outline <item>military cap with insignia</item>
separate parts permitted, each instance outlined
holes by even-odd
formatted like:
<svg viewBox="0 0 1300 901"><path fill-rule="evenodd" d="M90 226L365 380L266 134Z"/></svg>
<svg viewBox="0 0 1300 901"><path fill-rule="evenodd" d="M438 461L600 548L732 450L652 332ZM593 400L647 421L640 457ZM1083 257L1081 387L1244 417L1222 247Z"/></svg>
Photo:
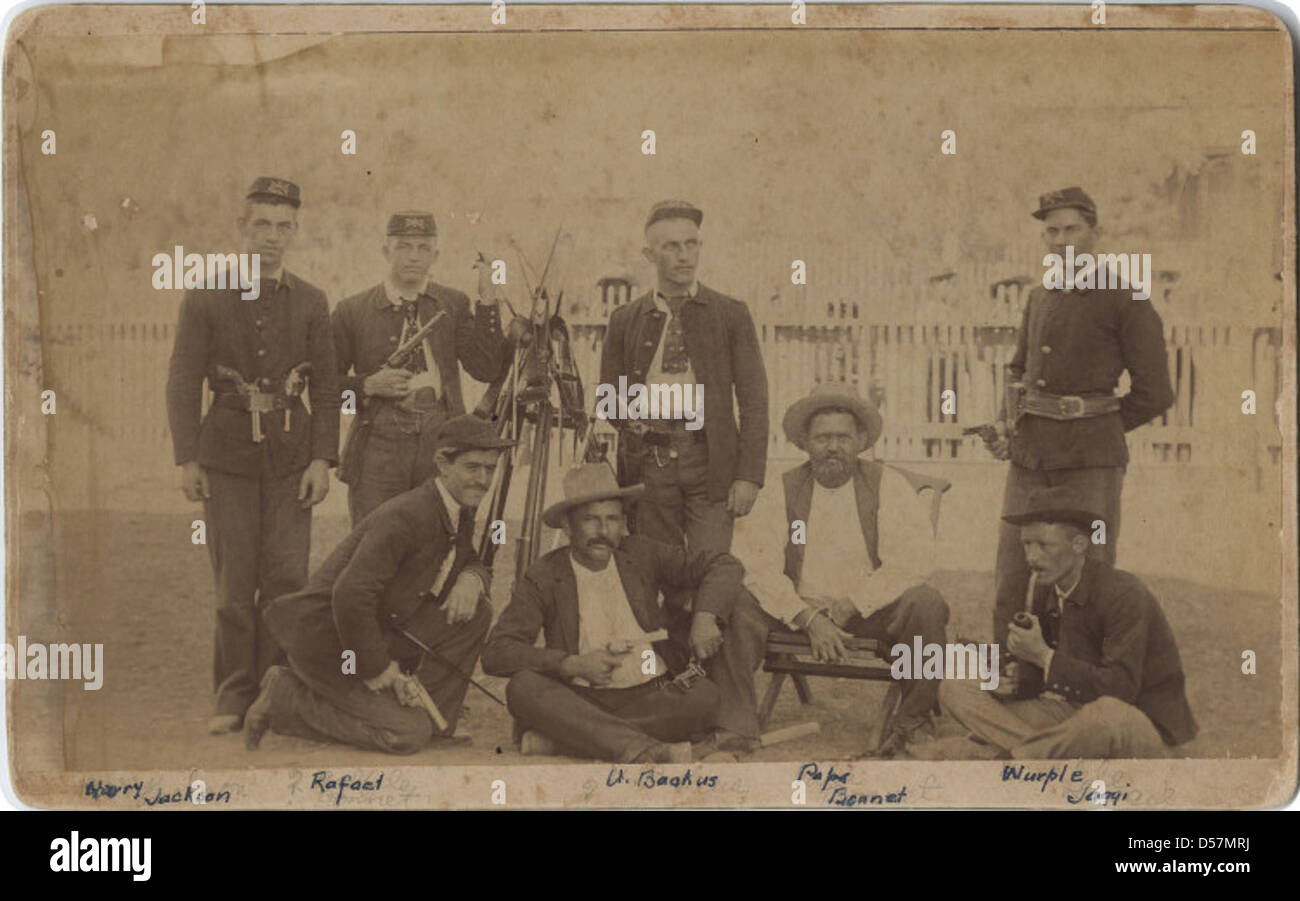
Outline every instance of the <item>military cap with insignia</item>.
<svg viewBox="0 0 1300 901"><path fill-rule="evenodd" d="M266 176L260 176L255 179L246 196L246 200L265 202L286 202L294 208L299 208L301 203L299 186L285 179Z"/></svg>
<svg viewBox="0 0 1300 901"><path fill-rule="evenodd" d="M396 236L427 237L437 235L436 223L432 213L424 211L400 211L392 214L388 221L386 234L391 237Z"/></svg>
<svg viewBox="0 0 1300 901"><path fill-rule="evenodd" d="M1074 208L1080 210L1094 222L1097 214L1096 205L1090 196L1078 187L1069 187L1039 195L1039 209L1031 214L1037 219L1045 219L1048 214L1054 210L1066 208Z"/></svg>
<svg viewBox="0 0 1300 901"><path fill-rule="evenodd" d="M689 202L673 200L667 200L655 204L651 209L645 224L647 229L656 222L666 219L684 218L692 220L697 226L701 225L703 216L702 211Z"/></svg>

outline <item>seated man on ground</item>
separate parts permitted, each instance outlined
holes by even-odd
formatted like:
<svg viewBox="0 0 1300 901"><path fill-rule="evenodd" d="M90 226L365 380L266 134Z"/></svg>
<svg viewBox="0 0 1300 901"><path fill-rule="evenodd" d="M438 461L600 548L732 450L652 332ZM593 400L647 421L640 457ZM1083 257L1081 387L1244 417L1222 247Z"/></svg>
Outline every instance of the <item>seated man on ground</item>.
<svg viewBox="0 0 1300 901"><path fill-rule="evenodd" d="M724 693L697 665L719 656L742 577L741 565L729 555L711 550L690 555L684 548L626 534L625 502L642 494L644 485L620 488L608 464L576 467L564 477L564 498L544 511L543 522L566 532L570 543L535 560L513 592L482 653L485 673L510 677L506 699L525 753L565 753L617 762L686 762L692 758L691 740L706 738L716 725ZM662 607L658 599L675 588L693 592L693 612ZM689 638L680 634L677 625L689 619ZM545 647L534 646L539 632L545 635Z"/></svg>
<svg viewBox="0 0 1300 901"><path fill-rule="evenodd" d="M1194 738L1198 729L1185 696L1184 675L1176 642L1156 598L1137 577L1088 555L1092 534L1104 520L1065 485L1035 489L1028 497L1026 511L1003 518L1019 528L1032 580L1032 613L1025 624L1009 626L1008 650L1018 662L1018 687L1005 698L960 682L945 682L941 694L942 708L971 734L930 744L924 756L935 758L1081 758L1166 757L1170 748Z"/></svg>

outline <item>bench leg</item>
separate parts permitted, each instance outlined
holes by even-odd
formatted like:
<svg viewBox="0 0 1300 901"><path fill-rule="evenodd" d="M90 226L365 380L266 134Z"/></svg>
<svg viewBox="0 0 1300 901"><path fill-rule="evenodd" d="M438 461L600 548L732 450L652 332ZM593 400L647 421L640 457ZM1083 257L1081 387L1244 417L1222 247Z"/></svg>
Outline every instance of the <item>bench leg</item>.
<svg viewBox="0 0 1300 901"><path fill-rule="evenodd" d="M759 728L761 732L769 720L778 698L786 677L786 673L773 673L765 693L759 712Z"/></svg>
<svg viewBox="0 0 1300 901"><path fill-rule="evenodd" d="M897 681L891 681L882 704L878 718L872 730L871 741L871 748L879 747L885 736L888 728L892 721L901 701L901 688Z"/></svg>
<svg viewBox="0 0 1300 901"><path fill-rule="evenodd" d="M799 699L803 705L809 705L812 701L811 689L805 676L801 674L793 674L792 679L796 689Z"/></svg>

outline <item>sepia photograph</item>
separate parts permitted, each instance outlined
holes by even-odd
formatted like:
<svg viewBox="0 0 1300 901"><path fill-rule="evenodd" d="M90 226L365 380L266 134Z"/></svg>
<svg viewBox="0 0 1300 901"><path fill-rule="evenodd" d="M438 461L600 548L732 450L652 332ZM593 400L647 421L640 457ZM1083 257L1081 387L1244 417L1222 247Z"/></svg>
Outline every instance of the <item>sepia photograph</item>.
<svg viewBox="0 0 1300 901"><path fill-rule="evenodd" d="M1285 805L1297 790L1295 135L1292 35L1268 10L1226 5L512 4L45 5L11 18L4 55L4 686L10 786L24 805L47 809L865 808L1256 809Z"/></svg>

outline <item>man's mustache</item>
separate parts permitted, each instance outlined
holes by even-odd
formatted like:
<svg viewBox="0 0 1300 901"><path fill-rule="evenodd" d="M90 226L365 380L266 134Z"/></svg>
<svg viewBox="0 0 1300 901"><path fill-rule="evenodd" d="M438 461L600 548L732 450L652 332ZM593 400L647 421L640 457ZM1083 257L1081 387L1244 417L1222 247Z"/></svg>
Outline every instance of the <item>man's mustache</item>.
<svg viewBox="0 0 1300 901"><path fill-rule="evenodd" d="M587 542L587 546L590 548L595 547L606 547L613 551L614 547L613 544L607 540L598 538L597 539L593 539Z"/></svg>

